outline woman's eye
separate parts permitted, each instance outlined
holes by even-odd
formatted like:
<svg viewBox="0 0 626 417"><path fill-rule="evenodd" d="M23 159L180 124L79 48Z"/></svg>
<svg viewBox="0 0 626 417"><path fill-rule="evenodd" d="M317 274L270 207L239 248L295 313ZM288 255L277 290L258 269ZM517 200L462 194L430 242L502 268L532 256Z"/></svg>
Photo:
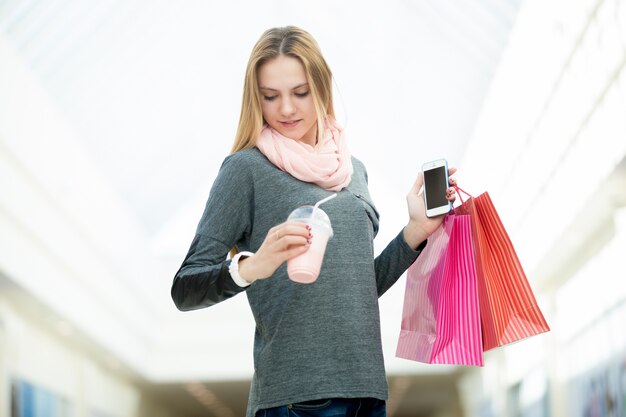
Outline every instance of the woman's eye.
<svg viewBox="0 0 626 417"><path fill-rule="evenodd" d="M264 100L269 101L271 101L275 100L277 96L263 96Z"/></svg>
<svg viewBox="0 0 626 417"><path fill-rule="evenodd" d="M306 92L299 93L295 93L296 96L302 98L308 96L309 92L310 91L306 91Z"/></svg>

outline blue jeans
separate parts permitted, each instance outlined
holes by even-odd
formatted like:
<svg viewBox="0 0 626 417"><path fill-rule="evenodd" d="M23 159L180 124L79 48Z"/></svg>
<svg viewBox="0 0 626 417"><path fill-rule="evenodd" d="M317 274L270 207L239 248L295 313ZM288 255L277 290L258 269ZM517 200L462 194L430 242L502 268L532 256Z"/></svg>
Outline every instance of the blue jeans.
<svg viewBox="0 0 626 417"><path fill-rule="evenodd" d="M261 410L256 413L256 417L386 417L386 405L385 401L372 398L334 398L302 402Z"/></svg>

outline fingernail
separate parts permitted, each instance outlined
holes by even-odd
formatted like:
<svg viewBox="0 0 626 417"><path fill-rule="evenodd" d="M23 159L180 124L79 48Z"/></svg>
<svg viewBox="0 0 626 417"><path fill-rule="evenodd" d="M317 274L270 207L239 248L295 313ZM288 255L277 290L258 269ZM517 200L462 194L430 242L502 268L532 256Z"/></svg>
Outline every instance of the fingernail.
<svg viewBox="0 0 626 417"><path fill-rule="evenodd" d="M311 240L309 239L307 239L307 245L310 245L311 244Z"/></svg>

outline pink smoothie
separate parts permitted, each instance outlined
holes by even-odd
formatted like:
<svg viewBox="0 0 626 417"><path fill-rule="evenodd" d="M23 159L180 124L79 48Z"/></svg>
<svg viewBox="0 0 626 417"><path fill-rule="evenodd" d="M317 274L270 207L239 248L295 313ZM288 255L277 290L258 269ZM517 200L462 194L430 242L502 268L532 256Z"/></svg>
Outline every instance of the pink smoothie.
<svg viewBox="0 0 626 417"><path fill-rule="evenodd" d="M288 275L293 281L301 283L313 283L317 278L320 271L322 262L329 237L326 231L316 226L312 226L312 232L313 236L311 240L311 244L307 251L300 255L287 261Z"/></svg>

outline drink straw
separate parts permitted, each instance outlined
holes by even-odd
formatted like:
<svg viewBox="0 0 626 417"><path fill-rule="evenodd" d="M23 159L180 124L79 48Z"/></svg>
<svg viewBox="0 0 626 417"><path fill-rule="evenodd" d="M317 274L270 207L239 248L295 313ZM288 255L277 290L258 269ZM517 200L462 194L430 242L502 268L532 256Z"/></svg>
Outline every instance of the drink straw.
<svg viewBox="0 0 626 417"><path fill-rule="evenodd" d="M336 197L337 195L337 193L335 193L317 202L314 206L314 210L318 208L319 206L320 205Z"/></svg>
<svg viewBox="0 0 626 417"><path fill-rule="evenodd" d="M320 205L336 197L337 195L337 193L335 193L319 201L315 204L313 209L311 213L311 218L314 218L316 211Z"/></svg>

